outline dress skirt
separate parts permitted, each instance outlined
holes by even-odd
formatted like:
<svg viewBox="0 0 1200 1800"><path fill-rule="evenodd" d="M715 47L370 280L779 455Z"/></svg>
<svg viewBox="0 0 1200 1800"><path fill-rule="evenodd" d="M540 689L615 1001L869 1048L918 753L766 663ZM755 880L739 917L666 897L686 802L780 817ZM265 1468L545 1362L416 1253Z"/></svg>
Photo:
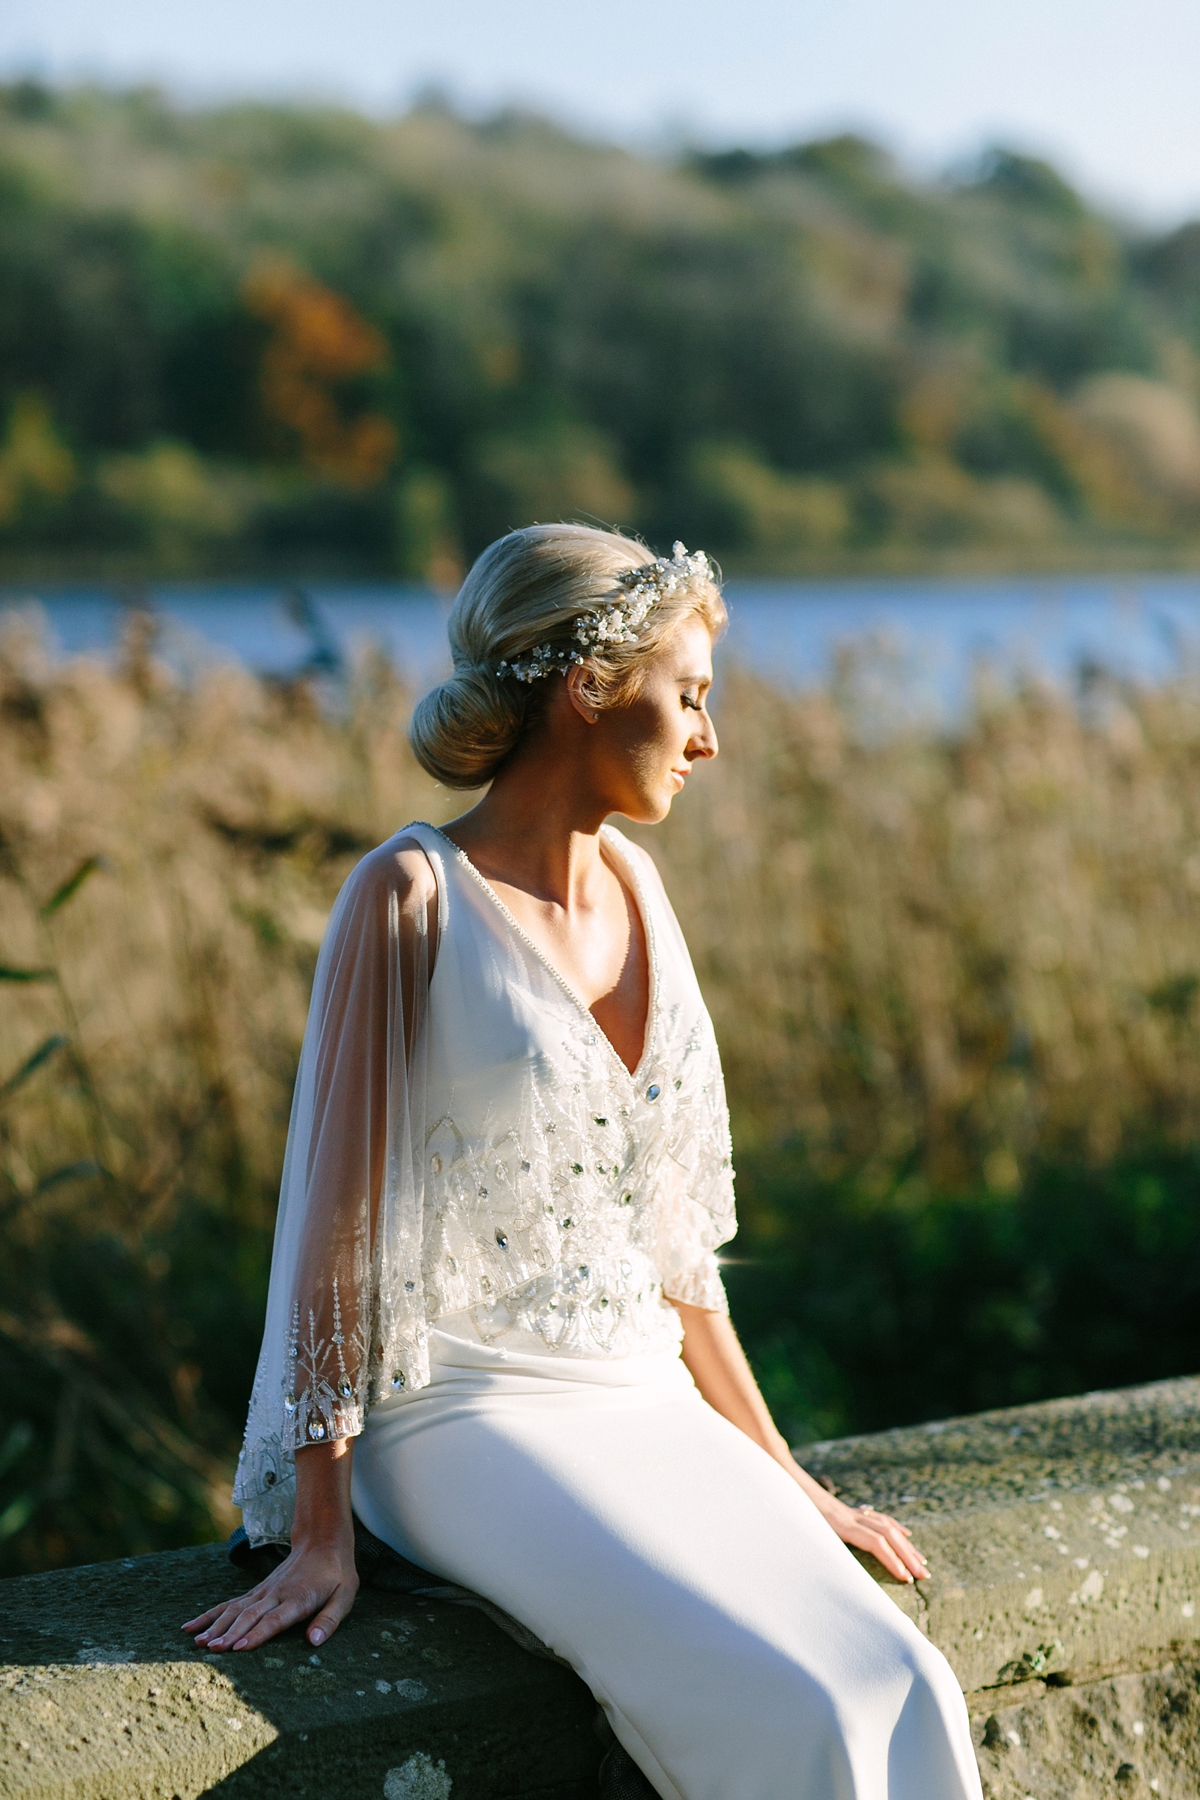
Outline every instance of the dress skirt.
<svg viewBox="0 0 1200 1800"><path fill-rule="evenodd" d="M703 1401L677 1353L603 1361L499 1350L448 1331L435 1331L431 1385L372 1408L353 1457L353 1505L366 1527L410 1560L489 1599L519 1620L576 1669L605 1709L614 1732L664 1800L978 1800L980 1787L963 1698L948 1663L866 1573L786 1471Z"/></svg>

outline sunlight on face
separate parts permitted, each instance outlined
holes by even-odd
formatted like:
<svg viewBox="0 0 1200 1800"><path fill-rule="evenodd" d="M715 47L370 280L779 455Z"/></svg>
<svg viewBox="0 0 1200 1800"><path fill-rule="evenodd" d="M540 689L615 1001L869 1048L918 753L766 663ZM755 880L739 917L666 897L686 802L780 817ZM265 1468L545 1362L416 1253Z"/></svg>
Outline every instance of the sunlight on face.
<svg viewBox="0 0 1200 1800"><path fill-rule="evenodd" d="M653 823L665 818L675 797L684 787L695 762L712 758L718 751L717 736L706 707L713 680L711 634L702 619L694 616L683 621L664 646L645 662L642 690L630 704L601 714L599 747L614 794L612 809L636 822Z"/></svg>

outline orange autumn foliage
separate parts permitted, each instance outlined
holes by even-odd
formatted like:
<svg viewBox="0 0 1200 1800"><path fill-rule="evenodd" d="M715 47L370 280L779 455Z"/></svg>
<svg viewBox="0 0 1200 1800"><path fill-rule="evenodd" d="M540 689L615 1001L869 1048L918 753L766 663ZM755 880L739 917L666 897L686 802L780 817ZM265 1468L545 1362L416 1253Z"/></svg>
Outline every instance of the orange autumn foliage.
<svg viewBox="0 0 1200 1800"><path fill-rule="evenodd" d="M398 441L391 421L373 412L347 418L336 389L341 382L384 368L390 356L384 335L359 315L348 300L281 257L256 262L242 290L249 310L273 328L260 369L260 392L267 417L297 439L306 468L350 487L370 487L382 479L394 459Z"/></svg>

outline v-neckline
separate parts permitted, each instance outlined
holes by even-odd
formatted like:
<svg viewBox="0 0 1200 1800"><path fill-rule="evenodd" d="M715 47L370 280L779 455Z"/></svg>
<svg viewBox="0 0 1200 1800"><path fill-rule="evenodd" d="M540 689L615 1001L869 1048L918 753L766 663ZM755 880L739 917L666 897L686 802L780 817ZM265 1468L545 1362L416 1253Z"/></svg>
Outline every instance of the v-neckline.
<svg viewBox="0 0 1200 1800"><path fill-rule="evenodd" d="M613 834L607 826L600 828L604 841L616 857L626 877L643 930L649 969L649 992L641 1055L634 1069L630 1069L599 1022L550 958L520 924L507 905L463 849L440 828L423 822L447 844L468 874L490 899L512 931L547 972L593 1028L624 1075L636 1086L650 1061L655 1043L659 998L659 966L653 925L639 874L613 842Z"/></svg>

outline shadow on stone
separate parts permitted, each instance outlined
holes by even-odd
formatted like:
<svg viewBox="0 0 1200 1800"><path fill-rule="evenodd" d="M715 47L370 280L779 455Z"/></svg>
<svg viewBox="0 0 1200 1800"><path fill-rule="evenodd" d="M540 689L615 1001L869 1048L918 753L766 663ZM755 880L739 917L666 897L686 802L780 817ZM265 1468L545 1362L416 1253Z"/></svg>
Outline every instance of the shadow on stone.
<svg viewBox="0 0 1200 1800"><path fill-rule="evenodd" d="M318 1653L297 1629L246 1656L204 1654L179 1630L180 1621L246 1587L247 1573L230 1566L224 1545L6 1581L0 1645L3 1687L0 1794L106 1800L192 1800L201 1795L288 1796L288 1800L490 1800L595 1800L602 1748L594 1729L595 1703L585 1686L565 1666L529 1655L478 1610L365 1587L350 1618Z"/></svg>

